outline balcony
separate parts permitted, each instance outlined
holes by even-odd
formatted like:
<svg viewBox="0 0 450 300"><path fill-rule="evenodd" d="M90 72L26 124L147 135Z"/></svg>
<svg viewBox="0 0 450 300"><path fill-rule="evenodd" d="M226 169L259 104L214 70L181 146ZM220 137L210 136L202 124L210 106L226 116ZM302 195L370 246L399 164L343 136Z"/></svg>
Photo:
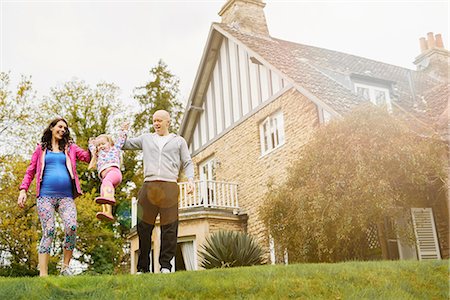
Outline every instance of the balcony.
<svg viewBox="0 0 450 300"><path fill-rule="evenodd" d="M187 193L187 182L178 183L180 191L179 200L179 206L180 212L184 210L188 210L192 208L199 208L203 207L208 208L212 208L225 209L234 211L239 209L238 198L238 184L229 182L208 180L206 181L194 181L194 191L190 194ZM137 223L137 199L133 198L132 201L132 209L131 213L132 221L132 229Z"/></svg>

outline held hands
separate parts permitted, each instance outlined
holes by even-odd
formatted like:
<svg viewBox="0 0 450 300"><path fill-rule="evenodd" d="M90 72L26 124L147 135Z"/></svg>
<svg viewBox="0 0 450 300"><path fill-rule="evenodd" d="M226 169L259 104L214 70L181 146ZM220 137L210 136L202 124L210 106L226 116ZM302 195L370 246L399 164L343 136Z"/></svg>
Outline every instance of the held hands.
<svg viewBox="0 0 450 300"><path fill-rule="evenodd" d="M127 121L123 123L121 127L121 130L124 131L128 131L129 129L129 125L130 125L128 121Z"/></svg>
<svg viewBox="0 0 450 300"><path fill-rule="evenodd" d="M20 208L24 208L24 205L27 199L27 195L25 190L21 189L23 190L20 190L20 193L18 199L18 205Z"/></svg>
<svg viewBox="0 0 450 300"><path fill-rule="evenodd" d="M187 186L187 190L186 190L188 194L192 194L194 190L194 184L193 179L189 179L188 182Z"/></svg>

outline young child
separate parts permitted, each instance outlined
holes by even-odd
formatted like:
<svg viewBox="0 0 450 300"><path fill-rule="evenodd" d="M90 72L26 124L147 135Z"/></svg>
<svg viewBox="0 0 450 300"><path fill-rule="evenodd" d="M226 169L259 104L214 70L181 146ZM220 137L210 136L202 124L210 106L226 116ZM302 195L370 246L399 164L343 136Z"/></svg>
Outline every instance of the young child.
<svg viewBox="0 0 450 300"><path fill-rule="evenodd" d="M122 178L122 174L120 170L121 155L121 149L126 139L128 127L128 123L123 123L118 139L115 144L110 136L105 134L100 135L96 138L91 138L89 141L89 149L92 154L92 159L88 168L96 168L98 172L98 175L102 182L100 189L100 197L95 198L95 202L102 205L102 211L97 213L96 217L101 220L114 221L114 217L112 215L112 205L115 205L114 190L121 182Z"/></svg>

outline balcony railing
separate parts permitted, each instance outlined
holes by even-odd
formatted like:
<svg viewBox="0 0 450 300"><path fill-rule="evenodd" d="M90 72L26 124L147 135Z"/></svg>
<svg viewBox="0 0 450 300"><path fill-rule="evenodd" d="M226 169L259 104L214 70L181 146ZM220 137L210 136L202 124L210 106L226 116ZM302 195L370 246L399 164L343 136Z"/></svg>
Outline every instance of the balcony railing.
<svg viewBox="0 0 450 300"><path fill-rule="evenodd" d="M187 182L179 183L180 193L180 197L179 208L181 209L195 207L204 207L227 208L238 208L238 198L237 189L238 185L234 183L219 181L194 181L194 190L192 194L187 194Z"/></svg>
<svg viewBox="0 0 450 300"><path fill-rule="evenodd" d="M197 207L226 208L225 209L239 209L238 198L238 184L229 182L208 180L206 181L194 181L194 191L190 194L187 193L187 182L178 183L180 191L179 202L179 209L187 209ZM132 218L132 227L136 226L137 222L137 199L133 197L132 202L131 216Z"/></svg>

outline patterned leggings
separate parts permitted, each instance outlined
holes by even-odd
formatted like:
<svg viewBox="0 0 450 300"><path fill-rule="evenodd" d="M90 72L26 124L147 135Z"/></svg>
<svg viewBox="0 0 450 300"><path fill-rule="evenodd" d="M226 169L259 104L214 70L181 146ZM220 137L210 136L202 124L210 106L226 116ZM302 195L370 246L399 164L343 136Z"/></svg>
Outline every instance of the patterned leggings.
<svg viewBox="0 0 450 300"><path fill-rule="evenodd" d="M64 249L69 250L74 250L76 240L77 218L77 213L75 204L73 198L69 197L60 198L58 197L37 197L37 206L39 218L42 226L42 238L39 247L39 253L50 253L52 241L55 235L55 209L59 212L64 224L65 237L64 244Z"/></svg>

